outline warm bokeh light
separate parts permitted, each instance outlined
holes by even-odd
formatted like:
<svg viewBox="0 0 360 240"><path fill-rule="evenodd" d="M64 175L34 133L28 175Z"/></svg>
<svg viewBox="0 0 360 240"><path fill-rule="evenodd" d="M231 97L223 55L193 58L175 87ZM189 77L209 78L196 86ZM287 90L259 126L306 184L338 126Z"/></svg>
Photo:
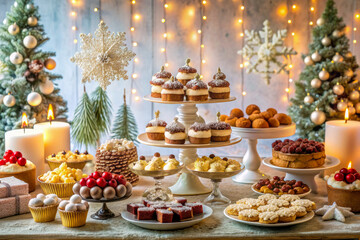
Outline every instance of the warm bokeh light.
<svg viewBox="0 0 360 240"><path fill-rule="evenodd" d="M354 26L353 31L357 31L357 28L355 27Z"/></svg>
<svg viewBox="0 0 360 240"><path fill-rule="evenodd" d="M75 11L71 11L70 15L71 13L71 16L76 16L76 12Z"/></svg>
<svg viewBox="0 0 360 240"><path fill-rule="evenodd" d="M292 22L292 20L289 19L288 22L290 25Z"/></svg>
<svg viewBox="0 0 360 240"><path fill-rule="evenodd" d="M207 2L206 0L203 0L202 3L203 4L205 5Z"/></svg>
<svg viewBox="0 0 360 240"><path fill-rule="evenodd" d="M203 58L202 63L205 64L206 62L205 58L204 60Z"/></svg>
<svg viewBox="0 0 360 240"><path fill-rule="evenodd" d="M314 11L315 9L316 8L312 7L311 6L310 11Z"/></svg>
<svg viewBox="0 0 360 240"><path fill-rule="evenodd" d="M291 91L289 90L291 89L287 88L286 87L285 92L289 93Z"/></svg>
<svg viewBox="0 0 360 240"><path fill-rule="evenodd" d="M312 20L311 22L310 20L309 25L311 25L312 27L313 23Z"/></svg>
<svg viewBox="0 0 360 240"><path fill-rule="evenodd" d="M201 48L204 48L204 44L201 44Z"/></svg>
<svg viewBox="0 0 360 240"><path fill-rule="evenodd" d="M293 36L295 36L295 33L293 32L290 34Z"/></svg>
<svg viewBox="0 0 360 240"><path fill-rule="evenodd" d="M134 62L138 63L140 61L138 60L140 59L136 58L135 57Z"/></svg>
<svg viewBox="0 0 360 240"><path fill-rule="evenodd" d="M243 9L246 7L242 6L240 8L241 10L245 10Z"/></svg>
<svg viewBox="0 0 360 240"><path fill-rule="evenodd" d="M74 44L77 44L79 42L77 41L79 40L75 39L73 40Z"/></svg>
<svg viewBox="0 0 360 240"><path fill-rule="evenodd" d="M203 75L200 75L200 79L203 79Z"/></svg>
<svg viewBox="0 0 360 240"><path fill-rule="evenodd" d="M136 89L132 89L132 94L134 94L138 91Z"/></svg>
<svg viewBox="0 0 360 240"><path fill-rule="evenodd" d="M244 96L247 94L246 91L243 91L242 94Z"/></svg>
<svg viewBox="0 0 360 240"><path fill-rule="evenodd" d="M238 19L238 22L241 23L244 21L242 19Z"/></svg>
<svg viewBox="0 0 360 240"><path fill-rule="evenodd" d="M357 40L354 39L353 42L355 45L357 42Z"/></svg>
<svg viewBox="0 0 360 240"><path fill-rule="evenodd" d="M139 14L135 14L134 17L134 19L139 20L140 19L140 15Z"/></svg>
<svg viewBox="0 0 360 240"><path fill-rule="evenodd" d="M244 35L244 33L242 31L240 34L240 37L243 37Z"/></svg>
<svg viewBox="0 0 360 240"><path fill-rule="evenodd" d="M132 76L133 79L135 79L139 76L135 73L133 73Z"/></svg>
<svg viewBox="0 0 360 240"><path fill-rule="evenodd" d="M356 14L355 16L358 20L360 18L360 14Z"/></svg>
<svg viewBox="0 0 360 240"><path fill-rule="evenodd" d="M292 9L296 9L298 7L295 5L296 4L292 5Z"/></svg>
<svg viewBox="0 0 360 240"><path fill-rule="evenodd" d="M199 35L200 33L201 35L201 30L200 29L197 31Z"/></svg>
<svg viewBox="0 0 360 240"><path fill-rule="evenodd" d="M287 9L286 5L282 5L278 7L277 12L279 16L283 17L287 15Z"/></svg>
<svg viewBox="0 0 360 240"><path fill-rule="evenodd" d="M241 67L239 68L243 68L244 66L245 65L241 63L239 66Z"/></svg>
<svg viewBox="0 0 360 240"><path fill-rule="evenodd" d="M138 44L137 42L133 42L132 44L134 48L135 47L139 45Z"/></svg>
<svg viewBox="0 0 360 240"><path fill-rule="evenodd" d="M132 2L132 4L136 4L136 1L134 0L132 0L131 4Z"/></svg>
<svg viewBox="0 0 360 240"><path fill-rule="evenodd" d="M290 79L288 80L290 83L294 81L293 80L292 78L288 78Z"/></svg>
<svg viewBox="0 0 360 240"><path fill-rule="evenodd" d="M166 20L164 18L160 21L163 23L165 23Z"/></svg>
<svg viewBox="0 0 360 240"><path fill-rule="evenodd" d="M27 116L25 112L23 112L22 117L22 123L21 127L24 128L26 128L28 125L28 120Z"/></svg>
<svg viewBox="0 0 360 240"><path fill-rule="evenodd" d="M291 65L290 63L289 68L292 69L293 67L292 63Z"/></svg>
<svg viewBox="0 0 360 240"><path fill-rule="evenodd" d="M204 21L205 20L208 18L205 16L202 17Z"/></svg>
<svg viewBox="0 0 360 240"><path fill-rule="evenodd" d="M98 12L99 9L95 7L93 11L96 12Z"/></svg>
<svg viewBox="0 0 360 240"><path fill-rule="evenodd" d="M168 4L164 4L164 7L167 8L170 6Z"/></svg>
<svg viewBox="0 0 360 240"><path fill-rule="evenodd" d="M139 101L140 99L139 95L138 97L137 95L135 98L135 101Z"/></svg>
<svg viewBox="0 0 360 240"><path fill-rule="evenodd" d="M165 48L161 48L160 50L161 52L165 52L167 50Z"/></svg>
<svg viewBox="0 0 360 240"><path fill-rule="evenodd" d="M135 31L135 29L136 28L132 27L131 26L130 31L134 32L132 31Z"/></svg>
<svg viewBox="0 0 360 240"><path fill-rule="evenodd" d="M167 37L167 33L164 33L163 36L165 39Z"/></svg>
<svg viewBox="0 0 360 240"><path fill-rule="evenodd" d="M75 31L77 29L76 26L72 26L72 30Z"/></svg>

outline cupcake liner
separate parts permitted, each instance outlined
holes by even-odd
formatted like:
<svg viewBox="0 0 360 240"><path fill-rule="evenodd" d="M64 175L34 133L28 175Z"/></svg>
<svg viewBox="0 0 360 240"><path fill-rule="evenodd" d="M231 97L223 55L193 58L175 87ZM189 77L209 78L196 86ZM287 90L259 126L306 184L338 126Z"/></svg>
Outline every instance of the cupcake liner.
<svg viewBox="0 0 360 240"><path fill-rule="evenodd" d="M57 211L58 204L55 205L48 206L42 207L34 207L28 206L35 222L40 222L38 223L54 221Z"/></svg>
<svg viewBox="0 0 360 240"><path fill-rule="evenodd" d="M68 167L82 170L88 161L89 160L81 161L72 162L64 161L53 161L46 159L48 160L46 160L51 170L55 170L54 169L59 167L62 163L66 162L66 163Z"/></svg>
<svg viewBox="0 0 360 240"><path fill-rule="evenodd" d="M50 194L55 194L60 198L68 198L72 196L73 195L73 191L72 189L75 183L47 183L40 180L41 175L40 177L39 175L38 180L43 191L45 195Z"/></svg>
<svg viewBox="0 0 360 240"><path fill-rule="evenodd" d="M68 212L64 211L59 209L59 211L63 226L71 228L78 227L85 225L86 223L87 216L88 210L84 211Z"/></svg>

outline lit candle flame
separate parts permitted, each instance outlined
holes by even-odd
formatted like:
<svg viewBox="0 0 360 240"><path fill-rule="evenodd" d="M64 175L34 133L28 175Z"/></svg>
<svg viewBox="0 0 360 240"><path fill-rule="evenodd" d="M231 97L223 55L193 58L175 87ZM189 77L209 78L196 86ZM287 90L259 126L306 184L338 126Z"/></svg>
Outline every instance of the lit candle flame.
<svg viewBox="0 0 360 240"><path fill-rule="evenodd" d="M349 118L349 112L348 108L346 108L345 115L345 122L346 124Z"/></svg>
<svg viewBox="0 0 360 240"><path fill-rule="evenodd" d="M51 125L51 121L54 120L54 114L52 104L49 104L47 118L48 121L49 119L50 123Z"/></svg>
<svg viewBox="0 0 360 240"><path fill-rule="evenodd" d="M347 169L351 169L352 167L352 162L350 161L347 167Z"/></svg>
<svg viewBox="0 0 360 240"><path fill-rule="evenodd" d="M25 112L23 112L22 117L22 123L21 128L24 128L24 133L25 131L25 129L28 125L28 120L27 116Z"/></svg>

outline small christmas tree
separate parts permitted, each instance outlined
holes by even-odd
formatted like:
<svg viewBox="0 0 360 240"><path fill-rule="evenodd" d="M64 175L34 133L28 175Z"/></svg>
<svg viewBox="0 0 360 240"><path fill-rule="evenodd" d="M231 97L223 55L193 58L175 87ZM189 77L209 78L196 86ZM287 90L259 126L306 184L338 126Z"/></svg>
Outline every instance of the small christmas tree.
<svg viewBox="0 0 360 240"><path fill-rule="evenodd" d="M0 60L5 66L0 86L0 94L5 96L0 107L0 153L4 148L4 132L21 126L21 118L22 112L26 112L30 119L30 125L36 122L42 122L46 120L48 105L52 103L57 118L66 118L65 114L67 111L66 103L59 94L59 89L54 86L53 81L62 77L60 75L52 74L44 69L51 70L55 68L56 64L51 57L55 56L55 52L44 52L39 49L45 42L49 40L45 35L43 26L38 23L40 17L37 6L35 7L32 0L16 0L11 8L11 11L7 13L2 26L0 28Z"/></svg>
<svg viewBox="0 0 360 240"><path fill-rule="evenodd" d="M350 114L350 119L355 120L360 120L360 114L359 91L360 83L355 79L356 75L354 73L358 66L355 58L349 50L349 41L345 34L345 25L342 19L337 16L337 11L333 0L328 0L322 17L317 20L317 25L313 30L313 42L309 46L309 55L303 56L306 66L296 83L295 97L291 99L292 104L289 108L289 112L294 121L297 125L298 134L302 137L320 141L324 141L325 129L325 121L336 119L344 119L344 113L347 107Z"/></svg>

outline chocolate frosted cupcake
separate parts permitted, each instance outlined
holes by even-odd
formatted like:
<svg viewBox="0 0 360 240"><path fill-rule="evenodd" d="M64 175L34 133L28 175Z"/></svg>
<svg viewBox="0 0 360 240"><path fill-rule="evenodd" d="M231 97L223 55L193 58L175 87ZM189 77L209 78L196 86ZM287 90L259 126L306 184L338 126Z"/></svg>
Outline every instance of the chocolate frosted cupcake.
<svg viewBox="0 0 360 240"><path fill-rule="evenodd" d="M152 120L147 124L146 129L147 137L151 140L164 140L165 138L165 128L167 124L165 121L159 119L159 115L160 113L161 112L157 111L155 113L155 119Z"/></svg>
<svg viewBox="0 0 360 240"><path fill-rule="evenodd" d="M226 99L230 97L230 83L224 79L226 79L226 75L223 72L222 73L220 68L218 68L218 72L213 76L213 80L208 83L209 87L209 94L212 99Z"/></svg>
<svg viewBox="0 0 360 240"><path fill-rule="evenodd" d="M173 122L167 125L165 129L165 142L171 144L184 144L186 139L185 126L181 123L179 122L177 117L175 117Z"/></svg>
<svg viewBox="0 0 360 240"><path fill-rule="evenodd" d="M153 75L151 82L150 80L151 88L151 97L157 98L161 98L162 85L167 81L171 79L169 78L173 75L171 73L164 70L164 66L162 66L160 72L157 73Z"/></svg>
<svg viewBox="0 0 360 240"><path fill-rule="evenodd" d="M231 132L232 132L230 124L223 122L220 121L220 112L218 112L217 115L217 122L210 123L209 126L211 130L211 141L214 142L225 142L230 140Z"/></svg>
<svg viewBox="0 0 360 240"><path fill-rule="evenodd" d="M200 77L198 73L195 78L187 83L186 86L186 100L191 101L206 101L208 98L208 94L209 94L207 86L204 82L200 80Z"/></svg>
<svg viewBox="0 0 360 240"><path fill-rule="evenodd" d="M210 143L211 137L211 130L209 126L205 123L201 123L195 122L194 124L190 126L188 133L188 136L190 143L197 144L205 144Z"/></svg>
<svg viewBox="0 0 360 240"><path fill-rule="evenodd" d="M174 79L173 75L170 80L163 84L162 87L161 95L162 101L183 101L184 99L184 85L178 81Z"/></svg>
<svg viewBox="0 0 360 240"><path fill-rule="evenodd" d="M196 69L190 66L189 65L190 61L189 57L186 61L185 65L181 67L178 69L178 73L176 77L177 80L181 82L184 86L191 80L195 78L197 71Z"/></svg>

